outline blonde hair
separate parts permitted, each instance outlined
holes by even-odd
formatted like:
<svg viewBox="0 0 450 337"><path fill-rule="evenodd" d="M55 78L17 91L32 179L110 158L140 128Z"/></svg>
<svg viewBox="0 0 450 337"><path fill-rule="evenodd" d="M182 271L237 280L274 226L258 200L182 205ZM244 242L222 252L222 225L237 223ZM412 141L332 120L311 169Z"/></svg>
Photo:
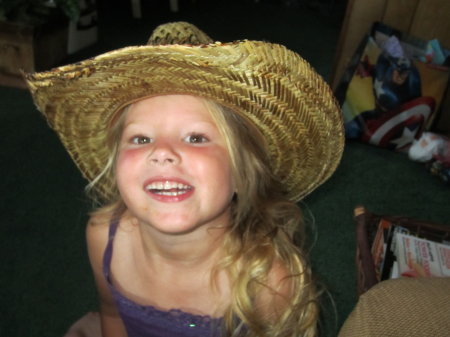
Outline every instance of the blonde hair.
<svg viewBox="0 0 450 337"><path fill-rule="evenodd" d="M251 123L233 111L212 101L204 101L227 144L237 193L232 206L232 224L225 236L223 250L223 257L211 275L213 283L218 271L226 271L231 281L231 298L230 305L224 317L225 336L265 337L316 336L318 314L318 296L305 255L302 251L302 247L293 243L294 233L301 232L297 237L303 237L304 229L301 211L295 203L287 200L280 184L271 172L268 147L262 135ZM285 299L286 303L275 319L261 317L261 313L255 305L255 301L261 290L268 289L275 293L279 292L269 285L268 279L275 262L280 263L287 272L286 282L289 282L291 293L287 296L281 294ZM113 182L115 161L118 151L118 145L122 131L125 112L122 113L111 126L108 138L108 144L111 155L103 172L87 187L91 191L95 191L95 184L103 179ZM95 213L104 215L126 209L115 186L116 193L106 206L100 209Z"/></svg>
<svg viewBox="0 0 450 337"><path fill-rule="evenodd" d="M228 146L237 193L233 208L233 222L224 244L225 254L218 268L225 270L233 281L231 291L231 305L225 317L226 336L233 336L233 332L238 330L237 322L242 321L248 330L238 336L316 336L316 323L318 319L318 296L305 255L300 247L293 243L294 233L298 233L297 237L304 238L304 226L300 209L295 203L287 200L279 182L271 173L268 147L261 133L248 121L233 111L210 101L206 101L209 109ZM255 298L261 289L268 288L277 292L268 285L268 277L275 261L279 261L288 273L287 277L292 291L284 309L275 320L263 319L255 306Z"/></svg>

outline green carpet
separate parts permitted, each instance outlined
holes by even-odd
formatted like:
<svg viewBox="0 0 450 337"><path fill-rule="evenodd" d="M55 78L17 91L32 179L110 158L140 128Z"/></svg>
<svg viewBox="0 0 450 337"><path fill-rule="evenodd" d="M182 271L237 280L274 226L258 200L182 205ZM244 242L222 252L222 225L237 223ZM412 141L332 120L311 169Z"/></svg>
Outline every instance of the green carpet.
<svg viewBox="0 0 450 337"><path fill-rule="evenodd" d="M0 238L0 255L3 259L0 268L0 337L26 336L30 337L61 336L70 324L88 310L95 310L97 305L93 281L88 264L84 240L84 227L91 207L83 192L85 183L55 135L35 109L28 93L19 89L0 87L0 162L3 177L0 181L1 209ZM347 143L340 167L332 178L301 203L316 234L311 257L317 277L327 288L335 304L335 314L329 300L325 303L323 335L333 336L354 305L356 298L354 223L352 219L353 207L362 203L374 212L405 215L450 224L448 205L450 198L450 189L426 171L423 165L411 161L404 155L358 143ZM68 61L73 61L115 48L144 42L154 25L167 21L186 20L195 23L213 37L223 41L246 38L267 40L282 43L302 54L325 78L329 77L338 34L342 9L334 7L333 15L304 5L287 7L274 0L255 3L251 1L181 1L181 12L171 14L163 4L152 8L153 1L144 2L144 19L132 20L127 1L100 2L99 43L72 56Z"/></svg>

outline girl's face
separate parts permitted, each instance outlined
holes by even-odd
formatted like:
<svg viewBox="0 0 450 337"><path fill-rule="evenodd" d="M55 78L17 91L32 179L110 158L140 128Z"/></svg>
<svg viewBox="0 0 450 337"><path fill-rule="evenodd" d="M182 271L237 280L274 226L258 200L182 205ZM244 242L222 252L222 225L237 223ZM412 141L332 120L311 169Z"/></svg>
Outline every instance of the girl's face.
<svg viewBox="0 0 450 337"><path fill-rule="evenodd" d="M117 185L123 200L132 214L136 216L140 223L147 224L163 233L187 233L203 226L227 226L230 221L230 206L234 191L234 187L229 156L224 140L216 126L204 102L200 98L186 95L168 95L149 98L132 104L126 113L116 166Z"/></svg>

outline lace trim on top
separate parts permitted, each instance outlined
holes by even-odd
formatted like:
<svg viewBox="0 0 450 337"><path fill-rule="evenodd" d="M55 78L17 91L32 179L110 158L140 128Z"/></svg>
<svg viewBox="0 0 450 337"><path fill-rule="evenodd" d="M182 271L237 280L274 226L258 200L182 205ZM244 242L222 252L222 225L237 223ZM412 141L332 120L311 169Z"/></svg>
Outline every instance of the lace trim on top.
<svg viewBox="0 0 450 337"><path fill-rule="evenodd" d="M210 329L214 326L220 325L223 319L221 318L213 318L208 315L195 315L178 309L162 310L150 305L141 305L131 300L124 296L110 284L110 288L115 294L115 299L132 311L138 311L147 317L151 317L151 319L159 321L163 320L168 321L175 325L179 326L193 328L199 328Z"/></svg>

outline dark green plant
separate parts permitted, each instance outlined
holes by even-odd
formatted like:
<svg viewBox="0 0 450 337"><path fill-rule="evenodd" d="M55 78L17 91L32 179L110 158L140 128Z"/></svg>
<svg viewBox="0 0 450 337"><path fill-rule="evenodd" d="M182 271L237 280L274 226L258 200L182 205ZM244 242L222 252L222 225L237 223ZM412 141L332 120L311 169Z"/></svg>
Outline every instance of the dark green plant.
<svg viewBox="0 0 450 337"><path fill-rule="evenodd" d="M0 0L0 21L5 21L20 22L28 24L39 24L54 20L60 20L65 17L71 20L75 20L78 18L80 9L79 6L79 0Z"/></svg>

